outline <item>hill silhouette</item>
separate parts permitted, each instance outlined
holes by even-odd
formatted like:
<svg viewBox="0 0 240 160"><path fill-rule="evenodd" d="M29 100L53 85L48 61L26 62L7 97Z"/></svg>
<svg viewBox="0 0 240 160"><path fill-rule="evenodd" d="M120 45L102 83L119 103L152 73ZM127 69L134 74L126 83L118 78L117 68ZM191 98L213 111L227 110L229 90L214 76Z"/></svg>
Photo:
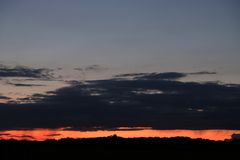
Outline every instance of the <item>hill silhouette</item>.
<svg viewBox="0 0 240 160"><path fill-rule="evenodd" d="M23 160L48 159L86 159L93 158L116 159L136 158L157 159L202 159L235 159L239 156L238 151L240 147L240 140L218 141L214 141L199 139L192 139L183 137L169 138L122 138L115 135L109 137L103 138L75 139L70 138L58 140L34 141L1 140L0 141L0 160L19 159Z"/></svg>

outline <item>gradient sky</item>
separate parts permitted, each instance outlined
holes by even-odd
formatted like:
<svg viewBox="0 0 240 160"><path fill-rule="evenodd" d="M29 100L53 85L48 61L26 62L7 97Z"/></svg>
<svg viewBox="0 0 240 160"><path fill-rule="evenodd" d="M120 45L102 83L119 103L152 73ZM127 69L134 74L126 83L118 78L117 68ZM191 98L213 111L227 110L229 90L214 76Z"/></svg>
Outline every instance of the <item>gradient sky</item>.
<svg viewBox="0 0 240 160"><path fill-rule="evenodd" d="M238 130L240 134L240 69L240 1L235 0L79 0L0 0L0 140L1 138L1 131L44 128L56 131L60 128L72 130L118 130L122 127L133 128L145 127L156 130L166 129L201 130L211 129L220 130Z"/></svg>
<svg viewBox="0 0 240 160"><path fill-rule="evenodd" d="M215 70L221 72L228 72L239 73L240 46L239 41L240 34L239 25L240 14L239 10L240 4L238 0L129 0L49 0L0 0L0 61L7 63L14 63L23 65L54 66L73 66L99 64L115 67L125 67L125 71L130 67L135 67L161 69L162 71Z"/></svg>

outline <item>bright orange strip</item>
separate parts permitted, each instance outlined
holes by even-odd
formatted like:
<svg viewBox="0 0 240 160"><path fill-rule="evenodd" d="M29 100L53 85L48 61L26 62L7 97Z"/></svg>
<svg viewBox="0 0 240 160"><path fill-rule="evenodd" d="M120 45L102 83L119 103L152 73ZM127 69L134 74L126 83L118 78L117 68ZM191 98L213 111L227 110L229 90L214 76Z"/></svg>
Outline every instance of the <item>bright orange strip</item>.
<svg viewBox="0 0 240 160"><path fill-rule="evenodd" d="M7 139L28 140L38 140L40 141L48 139L74 138L85 138L104 137L113 135L117 135L121 137L129 138L138 137L174 137L181 136L193 138L200 138L214 140L221 140L230 139L232 134L240 134L240 130L155 130L151 129L137 130L105 131L107 130L91 131L75 131L60 129L36 129L32 130L14 130L4 131L0 132L0 139Z"/></svg>
<svg viewBox="0 0 240 160"><path fill-rule="evenodd" d="M31 140L38 140L40 141L48 139L54 139L69 138L67 137L74 138L86 138L103 137L110 136L115 134L121 137L129 138L136 137L174 137L181 136L193 138L200 138L214 140L221 140L230 139L232 134L240 134L240 130L155 130L151 129L137 130L105 131L107 130L91 131L79 131L65 130L62 128L58 129L45 129L23 130L16 130L4 131L0 132L0 139L11 139L24 140L22 139Z"/></svg>

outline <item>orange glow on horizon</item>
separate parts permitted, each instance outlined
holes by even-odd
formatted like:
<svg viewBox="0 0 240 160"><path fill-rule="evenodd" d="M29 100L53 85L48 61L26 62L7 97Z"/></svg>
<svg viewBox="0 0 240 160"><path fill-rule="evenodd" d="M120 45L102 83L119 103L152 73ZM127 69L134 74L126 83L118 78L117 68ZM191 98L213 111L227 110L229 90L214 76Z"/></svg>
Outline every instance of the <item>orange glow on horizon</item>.
<svg viewBox="0 0 240 160"><path fill-rule="evenodd" d="M86 138L105 137L113 135L117 135L121 137L127 138L150 137L189 137L194 139L197 138L207 139L214 140L220 140L231 139L231 135L234 134L240 134L240 130L155 130L151 129L137 130L123 130L109 131L105 130L93 131L76 131L60 129L36 129L32 130L17 130L1 131L0 134L0 139L6 139L29 140L36 140L40 141L50 139L56 139L56 140L64 138Z"/></svg>

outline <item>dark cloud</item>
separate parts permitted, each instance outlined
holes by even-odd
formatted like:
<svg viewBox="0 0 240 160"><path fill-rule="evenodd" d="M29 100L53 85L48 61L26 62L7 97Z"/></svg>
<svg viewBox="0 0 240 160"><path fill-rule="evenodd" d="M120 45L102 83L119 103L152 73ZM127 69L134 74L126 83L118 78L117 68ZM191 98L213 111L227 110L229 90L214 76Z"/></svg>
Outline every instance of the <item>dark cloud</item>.
<svg viewBox="0 0 240 160"><path fill-rule="evenodd" d="M147 80L149 79L154 80L152 79L159 80L175 80L186 77L189 75L202 75L213 74L217 74L216 72L202 71L200 72L187 73L173 72L157 73L134 73L122 74L114 76L114 78L129 78L138 79Z"/></svg>
<svg viewBox="0 0 240 160"><path fill-rule="evenodd" d="M51 70L46 68L32 68L19 66L11 67L6 66L2 65L0 67L0 77L19 77L36 78L47 79L52 78Z"/></svg>
<svg viewBox="0 0 240 160"><path fill-rule="evenodd" d="M207 75L208 74L212 75L213 74L217 74L217 72L212 72L206 71L202 71L200 72L196 72L190 73L188 74L197 75Z"/></svg>
<svg viewBox="0 0 240 160"><path fill-rule="evenodd" d="M10 136L12 134L6 133L0 133L0 136Z"/></svg>
<svg viewBox="0 0 240 160"><path fill-rule="evenodd" d="M136 73L122 74L114 76L114 78L128 78L138 80L136 79L141 80L176 80L187 76L189 74L184 73L172 72L168 72L164 73Z"/></svg>
<svg viewBox="0 0 240 160"><path fill-rule="evenodd" d="M61 136L61 134L49 134L45 136L52 137Z"/></svg>
<svg viewBox="0 0 240 160"><path fill-rule="evenodd" d="M19 83L15 83L7 82L7 84L12 85L18 87L34 87L45 86L47 85L35 84L29 84Z"/></svg>
<svg viewBox="0 0 240 160"><path fill-rule="evenodd" d="M3 99L6 100L11 98L4 96L0 95L0 99Z"/></svg>
<svg viewBox="0 0 240 160"><path fill-rule="evenodd" d="M12 103L15 104L20 102L21 103L36 103L40 102L40 101L48 96L48 94L53 94L55 93L48 92L44 94L34 94L30 97L21 98L17 98L17 100L9 101L8 102L8 103Z"/></svg>
<svg viewBox="0 0 240 160"><path fill-rule="evenodd" d="M185 82L173 81L171 78L179 76L174 72L170 74L169 73L151 74L144 77L148 78L138 78L130 80L126 79L116 79L89 81L86 83L74 83L72 86L59 89L51 93L51 95L34 95L31 99L36 99L36 103L26 104L10 104L0 105L0 129L41 128L49 128L70 127L77 130L89 130L97 128L113 130L119 127L151 127L155 129L240 129L240 85L226 85L215 83L207 83Z"/></svg>
<svg viewBox="0 0 240 160"><path fill-rule="evenodd" d="M142 76L138 76L136 77L137 79L146 80L174 80L185 77L188 75L184 73L172 72L168 72L166 73L154 73L146 74Z"/></svg>
<svg viewBox="0 0 240 160"><path fill-rule="evenodd" d="M35 138L33 136L27 135L15 136L17 135L6 135L6 137L11 138L15 138L28 139L35 140Z"/></svg>
<svg viewBox="0 0 240 160"><path fill-rule="evenodd" d="M75 68L73 69L79 71L84 72L93 72L91 71L96 72L100 72L106 70L107 68L100 65L91 65L84 67Z"/></svg>

